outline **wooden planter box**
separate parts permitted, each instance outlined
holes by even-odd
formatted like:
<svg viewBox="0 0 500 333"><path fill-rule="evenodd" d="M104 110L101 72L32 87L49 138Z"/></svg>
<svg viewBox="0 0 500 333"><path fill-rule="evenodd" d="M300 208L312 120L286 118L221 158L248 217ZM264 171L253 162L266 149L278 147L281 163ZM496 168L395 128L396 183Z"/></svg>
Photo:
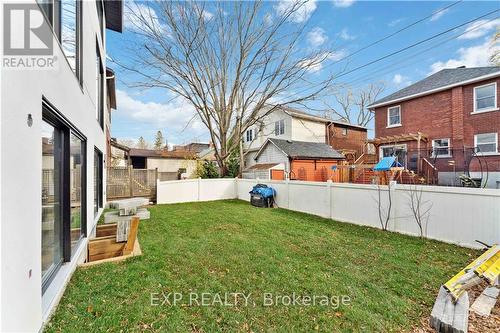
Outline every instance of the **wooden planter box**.
<svg viewBox="0 0 500 333"><path fill-rule="evenodd" d="M137 238L137 234L139 221L139 217L133 217L131 223L128 238L126 242L116 242L117 224L98 225L96 228L96 238L89 240L88 247L87 262L82 265L85 266L106 262L123 260L130 257L142 254L140 248Z"/></svg>

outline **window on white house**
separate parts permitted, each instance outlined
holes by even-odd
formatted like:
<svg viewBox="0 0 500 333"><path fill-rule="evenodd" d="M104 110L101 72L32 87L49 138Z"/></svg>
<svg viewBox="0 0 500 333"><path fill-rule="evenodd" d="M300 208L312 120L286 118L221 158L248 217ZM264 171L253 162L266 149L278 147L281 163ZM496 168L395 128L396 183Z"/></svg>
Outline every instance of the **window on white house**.
<svg viewBox="0 0 500 333"><path fill-rule="evenodd" d="M96 102L96 118L100 124L101 128L104 128L104 71L101 54L100 52L98 43L96 43Z"/></svg>
<svg viewBox="0 0 500 333"><path fill-rule="evenodd" d="M496 154L498 151L498 137L497 133L485 133L483 134L476 134L474 137L474 143L476 151L476 152L486 154Z"/></svg>
<svg viewBox="0 0 500 333"><path fill-rule="evenodd" d="M38 4L45 15L47 20L52 27L60 43L66 58L71 68L76 75L82 85L82 63L81 59L82 51L82 0L37 0Z"/></svg>
<svg viewBox="0 0 500 333"><path fill-rule="evenodd" d="M285 124L283 118L282 120L276 121L275 124L275 136L282 135L285 133Z"/></svg>
<svg viewBox="0 0 500 333"><path fill-rule="evenodd" d="M436 139L432 141L433 152L433 156L442 157L447 156L451 156L450 149L450 141L449 137L444 139Z"/></svg>
<svg viewBox="0 0 500 333"><path fill-rule="evenodd" d="M475 106L474 111L479 112L494 109L496 108L496 83L490 84L474 88Z"/></svg>
<svg viewBox="0 0 500 333"><path fill-rule="evenodd" d="M248 129L246 132L246 140L247 142L251 142L253 139L253 129Z"/></svg>
<svg viewBox="0 0 500 333"><path fill-rule="evenodd" d="M401 123L401 110L400 106L396 106L394 107L388 108L388 126L393 126L400 125Z"/></svg>

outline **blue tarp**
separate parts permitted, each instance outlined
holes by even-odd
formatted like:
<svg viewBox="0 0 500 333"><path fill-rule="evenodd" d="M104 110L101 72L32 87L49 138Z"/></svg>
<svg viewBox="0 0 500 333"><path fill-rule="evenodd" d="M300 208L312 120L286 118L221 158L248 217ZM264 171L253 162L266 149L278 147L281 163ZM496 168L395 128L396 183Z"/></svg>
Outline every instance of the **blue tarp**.
<svg viewBox="0 0 500 333"><path fill-rule="evenodd" d="M387 171L391 169L389 168L396 167L401 167L402 165L398 162L396 161L396 157L392 156L388 157L384 157L374 166L373 170L376 171Z"/></svg>
<svg viewBox="0 0 500 333"><path fill-rule="evenodd" d="M273 188L269 187L266 186L268 185L262 184L257 184L257 185L253 187L253 189L248 193L252 194L256 194L260 195L265 198L271 198L275 196L276 192Z"/></svg>

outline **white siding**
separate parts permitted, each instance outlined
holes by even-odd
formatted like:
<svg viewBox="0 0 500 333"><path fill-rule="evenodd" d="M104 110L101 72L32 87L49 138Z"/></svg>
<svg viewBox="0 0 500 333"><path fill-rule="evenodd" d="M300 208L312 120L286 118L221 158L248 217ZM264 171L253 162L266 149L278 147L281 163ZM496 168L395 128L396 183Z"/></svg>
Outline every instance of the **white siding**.
<svg viewBox="0 0 500 333"><path fill-rule="evenodd" d="M292 129L291 127L292 140L297 141L315 142L324 143L326 142L325 129L326 127L324 123L311 121L299 118L293 118L292 121Z"/></svg>
<svg viewBox="0 0 500 333"><path fill-rule="evenodd" d="M260 148L265 142L268 138L291 139L292 137L292 120L290 116L281 110L276 110L269 114L261 120L261 124L255 124L252 128L257 130L257 138L250 142L246 142L246 134L244 137L244 150L251 149ZM274 130L275 132L275 122L283 119L285 122L285 133L281 135L276 136Z"/></svg>
<svg viewBox="0 0 500 333"><path fill-rule="evenodd" d="M269 163L283 163L285 166L285 171L289 172L289 161L287 156L273 144L269 142L262 151L258 158L257 157L257 162L258 164Z"/></svg>

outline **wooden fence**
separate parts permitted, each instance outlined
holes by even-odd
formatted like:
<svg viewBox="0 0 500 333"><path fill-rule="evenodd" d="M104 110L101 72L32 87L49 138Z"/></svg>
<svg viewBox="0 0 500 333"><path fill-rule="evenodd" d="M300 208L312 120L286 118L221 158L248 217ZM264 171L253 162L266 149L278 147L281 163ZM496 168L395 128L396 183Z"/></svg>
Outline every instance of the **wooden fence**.
<svg viewBox="0 0 500 333"><path fill-rule="evenodd" d="M131 167L111 167L107 169L107 200L112 199L132 197L148 197L153 200L156 200L156 185L158 177L158 173L157 170L142 169L134 169Z"/></svg>

